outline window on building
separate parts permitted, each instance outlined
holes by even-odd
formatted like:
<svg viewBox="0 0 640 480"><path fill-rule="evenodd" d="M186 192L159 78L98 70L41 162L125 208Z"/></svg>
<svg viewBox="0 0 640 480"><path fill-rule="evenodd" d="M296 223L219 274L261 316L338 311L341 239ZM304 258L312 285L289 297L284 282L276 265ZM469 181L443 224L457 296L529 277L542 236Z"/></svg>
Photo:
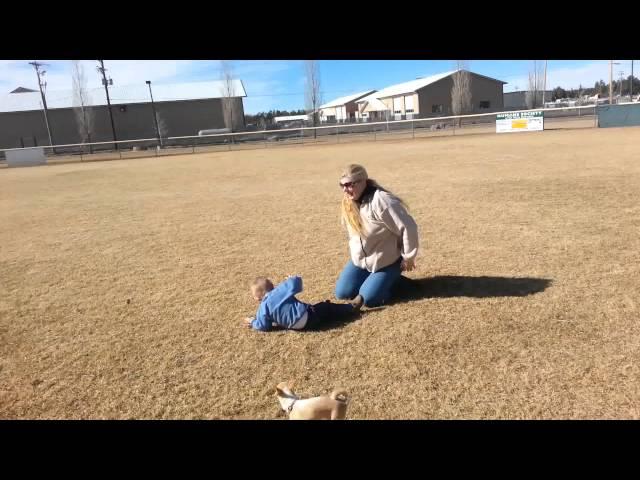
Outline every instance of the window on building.
<svg viewBox="0 0 640 480"><path fill-rule="evenodd" d="M444 106L441 104L437 104L439 105L432 105L432 113L442 113L444 110Z"/></svg>
<svg viewBox="0 0 640 480"><path fill-rule="evenodd" d="M336 120L336 116L334 115L329 115L326 117L327 121L334 121Z"/></svg>
<svg viewBox="0 0 640 480"><path fill-rule="evenodd" d="M490 101L480 101L479 104L479 108L482 109L489 109L490 107Z"/></svg>
<svg viewBox="0 0 640 480"><path fill-rule="evenodd" d="M412 113L415 111L412 109L406 109L406 113Z"/></svg>
<svg viewBox="0 0 640 480"><path fill-rule="evenodd" d="M401 114L402 113L401 110L395 110L394 113L397 114Z"/></svg>

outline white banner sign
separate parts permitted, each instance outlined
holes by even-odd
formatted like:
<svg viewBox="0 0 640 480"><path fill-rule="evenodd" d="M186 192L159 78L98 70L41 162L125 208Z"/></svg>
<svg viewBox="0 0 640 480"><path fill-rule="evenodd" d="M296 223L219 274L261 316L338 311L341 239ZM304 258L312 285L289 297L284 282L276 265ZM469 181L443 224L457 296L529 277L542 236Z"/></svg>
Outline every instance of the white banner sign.
<svg viewBox="0 0 640 480"><path fill-rule="evenodd" d="M502 114L498 114L496 118L496 133L532 131L540 131L544 130L544 112L540 111L536 111L532 112L518 112Z"/></svg>

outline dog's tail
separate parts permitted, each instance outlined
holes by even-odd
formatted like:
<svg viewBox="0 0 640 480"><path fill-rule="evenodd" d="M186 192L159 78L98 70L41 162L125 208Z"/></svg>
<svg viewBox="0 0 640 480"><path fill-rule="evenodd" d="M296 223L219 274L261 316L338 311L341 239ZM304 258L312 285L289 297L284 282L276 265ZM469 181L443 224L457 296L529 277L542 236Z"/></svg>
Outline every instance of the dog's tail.
<svg viewBox="0 0 640 480"><path fill-rule="evenodd" d="M336 389L331 393L330 398L331 398L342 403L348 403L348 396L345 390L341 389Z"/></svg>

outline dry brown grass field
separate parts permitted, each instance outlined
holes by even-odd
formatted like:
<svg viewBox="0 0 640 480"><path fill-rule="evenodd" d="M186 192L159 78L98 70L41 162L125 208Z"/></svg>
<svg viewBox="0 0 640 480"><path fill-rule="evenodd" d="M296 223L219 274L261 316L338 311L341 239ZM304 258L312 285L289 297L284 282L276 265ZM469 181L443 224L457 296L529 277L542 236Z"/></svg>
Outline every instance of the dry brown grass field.
<svg viewBox="0 0 640 480"><path fill-rule="evenodd" d="M640 129L631 127L496 135L481 135L234 151L0 170L0 418L147 419L281 419L273 388L280 381L292 379L303 397L326 393L343 386L350 395L349 419L523 419L640 418L640 202ZM335 281L348 256L345 234L340 225L338 175L343 164L364 163L373 178L405 199L420 227L422 246L417 270L410 273L395 301L346 324L330 323L323 331L256 333L241 326L242 318L256 312L247 284L262 273L278 282L294 272L303 276L306 290L298 298L311 302L332 298Z"/></svg>

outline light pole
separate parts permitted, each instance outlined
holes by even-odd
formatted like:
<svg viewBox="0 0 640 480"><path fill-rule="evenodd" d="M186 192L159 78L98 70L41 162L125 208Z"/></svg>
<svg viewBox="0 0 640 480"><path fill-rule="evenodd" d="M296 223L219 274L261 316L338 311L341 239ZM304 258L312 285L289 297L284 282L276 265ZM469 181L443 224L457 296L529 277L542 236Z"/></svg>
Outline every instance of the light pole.
<svg viewBox="0 0 640 480"><path fill-rule="evenodd" d="M154 101L151 88L151 81L146 80L148 81L144 82L148 85L151 99L151 103L156 131L158 139L159 145L161 148L162 146L162 141L160 133Z"/></svg>

